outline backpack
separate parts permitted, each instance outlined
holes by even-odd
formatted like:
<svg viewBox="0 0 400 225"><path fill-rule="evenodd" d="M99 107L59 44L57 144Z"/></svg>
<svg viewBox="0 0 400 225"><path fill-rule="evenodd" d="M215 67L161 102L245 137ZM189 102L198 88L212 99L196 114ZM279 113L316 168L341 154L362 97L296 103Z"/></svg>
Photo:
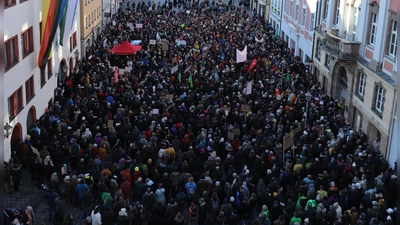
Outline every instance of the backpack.
<svg viewBox="0 0 400 225"><path fill-rule="evenodd" d="M177 204L182 207L183 205L184 207L185 201L185 197L183 195L179 195L177 200Z"/></svg>

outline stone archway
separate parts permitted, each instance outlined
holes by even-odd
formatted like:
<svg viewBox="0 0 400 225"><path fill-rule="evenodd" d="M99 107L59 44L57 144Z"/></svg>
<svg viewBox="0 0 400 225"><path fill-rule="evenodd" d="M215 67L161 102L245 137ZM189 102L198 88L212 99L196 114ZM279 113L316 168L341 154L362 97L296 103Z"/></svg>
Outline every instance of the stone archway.
<svg viewBox="0 0 400 225"><path fill-rule="evenodd" d="M31 107L28 112L27 117L27 122L26 126L27 128L27 132L29 133L33 127L34 123L35 125L36 119L36 110L34 106L31 106Z"/></svg>

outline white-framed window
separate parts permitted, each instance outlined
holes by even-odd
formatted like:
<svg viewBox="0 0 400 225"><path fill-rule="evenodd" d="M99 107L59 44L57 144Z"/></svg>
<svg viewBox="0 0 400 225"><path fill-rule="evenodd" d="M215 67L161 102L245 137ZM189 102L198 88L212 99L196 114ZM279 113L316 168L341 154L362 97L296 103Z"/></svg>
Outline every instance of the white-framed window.
<svg viewBox="0 0 400 225"><path fill-rule="evenodd" d="M366 75L362 72L360 72L359 75L359 79L357 92L360 96L364 96L365 90L366 79Z"/></svg>
<svg viewBox="0 0 400 225"><path fill-rule="evenodd" d="M299 13L299 5L300 4L296 3L295 19L295 21L298 21Z"/></svg>
<svg viewBox="0 0 400 225"><path fill-rule="evenodd" d="M335 19L334 24L337 25L339 24L340 14L340 0L337 0L336 4Z"/></svg>
<svg viewBox="0 0 400 225"><path fill-rule="evenodd" d="M384 97L384 93L385 91L383 87L381 86L377 86L376 98L375 103L375 109L380 113L382 113L383 109Z"/></svg>
<svg viewBox="0 0 400 225"><path fill-rule="evenodd" d="M376 38L378 25L378 15L375 13L371 13L371 24L369 40L369 44L373 46L375 45Z"/></svg>
<svg viewBox="0 0 400 225"><path fill-rule="evenodd" d="M283 12L286 13L286 6L287 2L285 1L283 5Z"/></svg>
<svg viewBox="0 0 400 225"><path fill-rule="evenodd" d="M317 43L317 44L316 56L319 60L321 56L321 43L319 40Z"/></svg>
<svg viewBox="0 0 400 225"><path fill-rule="evenodd" d="M310 13L310 25L309 30L312 31L314 30L315 22L315 17L314 13Z"/></svg>
<svg viewBox="0 0 400 225"><path fill-rule="evenodd" d="M323 19L326 19L328 15L329 9L329 0L326 0L326 5L325 3L324 10Z"/></svg>
<svg viewBox="0 0 400 225"><path fill-rule="evenodd" d="M302 11L302 23L301 21L303 27L304 25L305 27L306 22L306 18L307 12L306 6L304 4Z"/></svg>
<svg viewBox="0 0 400 225"><path fill-rule="evenodd" d="M290 1L290 5L289 12L291 18L293 15L293 0Z"/></svg>
<svg viewBox="0 0 400 225"><path fill-rule="evenodd" d="M325 65L329 70L330 66L331 58L330 57L327 53L326 55L325 61Z"/></svg>
<svg viewBox="0 0 400 225"><path fill-rule="evenodd" d="M358 22L358 7L352 7L352 15L351 19L353 20L352 24L353 22L352 40L352 41L356 41L357 24Z"/></svg>
<svg viewBox="0 0 400 225"><path fill-rule="evenodd" d="M389 45L388 54L393 57L396 57L397 49L397 22L396 20L392 20L391 23L391 27L390 40Z"/></svg>

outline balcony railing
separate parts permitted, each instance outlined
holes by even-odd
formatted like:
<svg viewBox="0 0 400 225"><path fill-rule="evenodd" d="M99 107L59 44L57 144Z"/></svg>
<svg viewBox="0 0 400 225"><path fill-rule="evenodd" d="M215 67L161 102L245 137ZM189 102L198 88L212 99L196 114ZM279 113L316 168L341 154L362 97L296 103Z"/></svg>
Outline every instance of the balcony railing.
<svg viewBox="0 0 400 225"><path fill-rule="evenodd" d="M322 42L322 46L325 51L330 55L334 56L341 60L352 61L356 61L359 55L359 53L360 43L358 42L349 41L346 39L342 38L338 36L338 30L336 29L327 29L325 30L324 31L324 38Z"/></svg>

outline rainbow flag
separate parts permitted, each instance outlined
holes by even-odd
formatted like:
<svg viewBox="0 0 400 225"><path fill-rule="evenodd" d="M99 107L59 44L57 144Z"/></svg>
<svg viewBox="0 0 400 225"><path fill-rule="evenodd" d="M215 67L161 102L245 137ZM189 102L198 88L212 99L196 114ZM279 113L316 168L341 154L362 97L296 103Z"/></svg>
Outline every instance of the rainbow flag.
<svg viewBox="0 0 400 225"><path fill-rule="evenodd" d="M47 15L41 19L44 21L44 28L42 34L42 40L41 47L39 53L38 63L38 67L43 70L46 68L47 62L52 50L52 46L55 36L57 30L63 15L64 10L67 4L68 0L61 0L55 1L47 0L43 0L43 11L42 15ZM46 9L47 4L50 6ZM43 21L42 24L43 26Z"/></svg>

